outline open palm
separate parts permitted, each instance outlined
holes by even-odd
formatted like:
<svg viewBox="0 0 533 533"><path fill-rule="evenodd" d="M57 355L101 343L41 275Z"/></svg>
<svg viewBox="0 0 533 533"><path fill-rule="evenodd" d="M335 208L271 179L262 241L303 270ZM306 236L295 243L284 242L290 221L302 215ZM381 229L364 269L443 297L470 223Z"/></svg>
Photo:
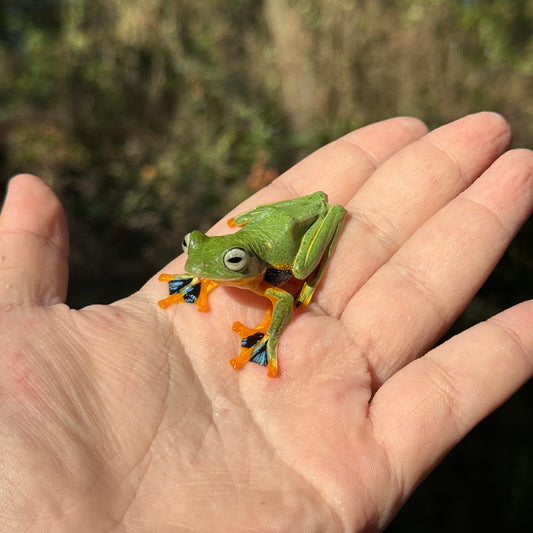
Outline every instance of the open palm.
<svg viewBox="0 0 533 533"><path fill-rule="evenodd" d="M0 531L112 531L143 532L206 531L363 531L383 528L421 480L456 442L531 376L533 359L533 302L522 303L428 351L474 295L532 209L533 156L526 150L509 151L510 131L500 116L484 113L464 118L429 133L416 119L397 118L360 129L319 150L236 209L234 214L255 206L325 190L331 202L344 205L349 214L332 261L310 307L298 311L279 341L280 376L271 380L262 366L250 364L235 372L227 362L239 351L239 338L230 328L236 319L251 327L260 321L267 302L248 291L218 287L210 296L210 311L201 315L193 305L177 304L163 312L156 303L166 295L167 285L153 278L137 293L112 305L73 310L64 305L67 281L68 238L63 211L53 192L34 176L19 176L11 182L0 220ZM161 270L176 273L183 272L183 256ZM211 234L224 234L228 229L220 222Z"/></svg>

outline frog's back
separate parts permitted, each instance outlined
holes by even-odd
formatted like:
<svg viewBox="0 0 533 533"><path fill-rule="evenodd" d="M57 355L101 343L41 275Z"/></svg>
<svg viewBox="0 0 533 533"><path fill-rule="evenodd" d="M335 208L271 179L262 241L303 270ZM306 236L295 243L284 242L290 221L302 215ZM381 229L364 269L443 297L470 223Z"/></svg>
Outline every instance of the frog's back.
<svg viewBox="0 0 533 533"><path fill-rule="evenodd" d="M289 200L258 206L233 218L232 222L236 225L242 226L240 235L245 238L254 254L273 266L282 265L292 267L295 258L298 253L303 237L316 220L324 217L330 208L327 202L327 195L320 190L309 195Z"/></svg>
<svg viewBox="0 0 533 533"><path fill-rule="evenodd" d="M262 207L274 209L279 212L288 214L294 218L303 219L308 218L312 214L319 214L329 208L327 195L323 191L318 191L311 194L293 199L265 205Z"/></svg>
<svg viewBox="0 0 533 533"><path fill-rule="evenodd" d="M255 219L240 230L250 244L250 247L255 254L271 265L277 267L291 267L299 249L303 237L313 223L317 218L317 214L311 215L307 214L305 218L296 216L287 209L279 209L273 206L265 206L264 210Z"/></svg>

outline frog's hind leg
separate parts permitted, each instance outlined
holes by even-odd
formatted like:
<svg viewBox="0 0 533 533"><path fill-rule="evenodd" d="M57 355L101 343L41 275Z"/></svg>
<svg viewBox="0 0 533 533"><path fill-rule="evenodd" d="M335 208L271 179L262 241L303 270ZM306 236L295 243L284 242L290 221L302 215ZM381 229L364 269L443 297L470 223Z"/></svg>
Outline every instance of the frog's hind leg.
<svg viewBox="0 0 533 533"><path fill-rule="evenodd" d="M280 335L292 317L293 298L291 294L279 288L270 288L265 291L265 295L272 303L272 308L267 311L265 318L256 328L248 328L238 321L233 324L233 328L241 337L241 351L239 355L229 362L236 370L244 364L251 361L268 367L268 377L275 377L278 372L277 351Z"/></svg>
<svg viewBox="0 0 533 533"><path fill-rule="evenodd" d="M304 238L302 242L302 248L308 250L304 257L306 261L295 266L295 275L300 279L306 279L295 299L295 306L308 305L330 261L335 246L343 226L344 219L346 215L346 211L341 205L334 205L329 211L325 218L320 223L315 232L310 232Z"/></svg>

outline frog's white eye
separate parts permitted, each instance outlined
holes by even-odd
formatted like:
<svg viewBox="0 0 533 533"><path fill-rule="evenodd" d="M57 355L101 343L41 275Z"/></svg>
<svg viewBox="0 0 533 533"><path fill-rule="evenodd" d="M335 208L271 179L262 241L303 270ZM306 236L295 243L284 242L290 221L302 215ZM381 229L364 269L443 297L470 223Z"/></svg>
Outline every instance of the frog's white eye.
<svg viewBox="0 0 533 533"><path fill-rule="evenodd" d="M188 253L190 238L191 233L187 233L189 234L186 234L182 241L182 248L185 253Z"/></svg>
<svg viewBox="0 0 533 533"><path fill-rule="evenodd" d="M235 271L241 271L245 268L248 263L249 256L247 251L245 249L238 247L227 249L224 255L223 260L224 265L228 270Z"/></svg>

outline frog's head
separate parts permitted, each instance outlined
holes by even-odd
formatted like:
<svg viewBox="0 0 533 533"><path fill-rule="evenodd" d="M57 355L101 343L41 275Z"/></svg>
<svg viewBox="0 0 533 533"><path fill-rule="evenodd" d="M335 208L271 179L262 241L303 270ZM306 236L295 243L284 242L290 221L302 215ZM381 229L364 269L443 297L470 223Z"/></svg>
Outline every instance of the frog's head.
<svg viewBox="0 0 533 533"><path fill-rule="evenodd" d="M185 267L187 273L220 282L236 282L256 277L266 270L267 265L253 253L243 238L239 237L238 232L234 234L210 237L206 236L202 232L195 230L184 237L182 244L184 252L188 254L188 258Z"/></svg>

